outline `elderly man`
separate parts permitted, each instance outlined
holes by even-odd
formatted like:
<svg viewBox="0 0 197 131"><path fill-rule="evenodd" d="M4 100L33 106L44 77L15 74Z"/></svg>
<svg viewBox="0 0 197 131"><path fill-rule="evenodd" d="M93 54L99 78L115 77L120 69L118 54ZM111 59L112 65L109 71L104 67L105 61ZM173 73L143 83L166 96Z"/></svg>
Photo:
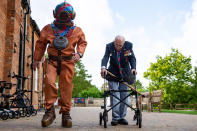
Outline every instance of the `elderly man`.
<svg viewBox="0 0 197 131"><path fill-rule="evenodd" d="M136 72L136 59L134 53L132 49L132 43L124 40L126 39L122 36L116 36L114 42L112 42L106 45L106 50L104 56L102 60L101 67L101 76L104 77L106 70L107 64L110 57L110 60L108 70L109 71L119 78L122 79L120 78L124 78L124 72L126 71L128 72L129 71L133 74L137 73ZM118 124L127 125L128 125L128 121L124 118L126 115L127 110L127 106L123 103L120 103L112 109L112 118L111 125L114 126ZM111 76L108 76L107 78L109 82L109 87L114 90L126 90L129 88L124 85L125 84L120 83L119 79L118 80L115 78ZM114 95L121 99L125 98L125 96L129 93L127 92L114 92L113 95ZM119 101L116 98L112 97L112 105L116 105ZM124 102L127 103L128 100L126 98Z"/></svg>
<svg viewBox="0 0 197 131"><path fill-rule="evenodd" d="M85 36L81 28L74 26L73 21L75 17L75 13L73 8L68 2L64 2L57 5L54 11L54 15L55 21L51 24L46 25L42 30L39 40L36 43L34 55L34 61L33 65L34 71L38 66L39 62L42 58L45 52L47 45L49 46L47 50L49 58L46 75L45 80L45 86L44 90L45 96L45 103L46 111L41 122L42 126L46 127L53 123L53 122L56 117L55 113L54 104L58 96L58 91L56 87L56 83L57 75L59 75L60 98L58 102L59 106L61 106L59 113L62 114L62 126L67 128L72 127L72 122L70 114L72 103L72 94L73 86L72 81L74 74L74 70L75 64L84 54L87 43L85 39Z"/></svg>

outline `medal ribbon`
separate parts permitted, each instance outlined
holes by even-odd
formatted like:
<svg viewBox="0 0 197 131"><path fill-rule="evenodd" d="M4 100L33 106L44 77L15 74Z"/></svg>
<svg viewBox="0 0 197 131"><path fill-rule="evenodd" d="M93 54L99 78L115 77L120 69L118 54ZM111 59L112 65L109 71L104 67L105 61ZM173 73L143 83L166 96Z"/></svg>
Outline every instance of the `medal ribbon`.
<svg viewBox="0 0 197 131"><path fill-rule="evenodd" d="M121 54L120 50L118 53L117 51L118 64L120 74L122 75L122 70L120 62L120 52Z"/></svg>

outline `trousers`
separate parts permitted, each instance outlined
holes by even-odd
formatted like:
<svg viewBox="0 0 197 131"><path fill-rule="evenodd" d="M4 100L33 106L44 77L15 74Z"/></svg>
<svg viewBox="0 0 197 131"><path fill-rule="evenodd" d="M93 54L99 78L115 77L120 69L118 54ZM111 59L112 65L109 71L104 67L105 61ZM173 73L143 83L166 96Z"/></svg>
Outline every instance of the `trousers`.
<svg viewBox="0 0 197 131"><path fill-rule="evenodd" d="M74 75L74 67L75 65L73 61L71 60L65 60L67 61L62 61L61 70L59 77L60 99L59 97L58 104L61 107L59 112L60 114L64 112L70 112L70 110L72 106L72 96L73 86L72 82ZM58 89L55 84L57 79L57 61L49 60L48 63L46 73L44 80L45 86L44 85L45 101L45 107L46 109L50 109L54 104L56 101L58 97Z"/></svg>
<svg viewBox="0 0 197 131"><path fill-rule="evenodd" d="M116 104L120 101L116 98L122 99L121 100L125 98L128 94L128 92L113 92L113 95L117 97L118 98L112 97L112 106L116 105L112 110L112 120L119 121L117 120L122 119L126 116L127 110L127 105L126 105L123 103L122 102L117 105ZM115 90L128 90L128 87L121 83L112 81L107 82L109 83L109 88ZM128 104L128 98L123 101Z"/></svg>

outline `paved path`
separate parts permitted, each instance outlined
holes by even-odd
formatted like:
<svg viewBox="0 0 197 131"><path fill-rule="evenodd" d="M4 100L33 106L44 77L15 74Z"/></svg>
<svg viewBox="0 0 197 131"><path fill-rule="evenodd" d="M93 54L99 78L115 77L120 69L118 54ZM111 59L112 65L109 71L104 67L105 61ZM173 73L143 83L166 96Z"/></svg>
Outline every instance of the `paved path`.
<svg viewBox="0 0 197 131"><path fill-rule="evenodd" d="M111 123L111 110L108 116L109 116L109 120L107 124L108 125L107 129L106 129L98 124L99 122L99 112L100 112L104 111L97 107L73 107L71 113L71 114L73 121L73 127L71 128L62 128L61 125L61 115L58 114L59 109L56 109L56 113L57 117L53 124L50 126L46 128L42 128L40 122L44 113L45 112L39 112L36 116L26 117L18 119L15 119L11 120L11 119L4 121L0 120L0 131L35 131L39 130L56 131L62 131L60 130L69 131L101 131L105 130L110 131L197 131L197 115L174 114L170 113L153 113L143 112L143 119L142 128L138 128L135 124L136 122L132 121L134 113L134 112L129 109L131 108L128 108L128 112L126 118L129 122L129 125L123 126L124 125L111 126L110 121Z"/></svg>

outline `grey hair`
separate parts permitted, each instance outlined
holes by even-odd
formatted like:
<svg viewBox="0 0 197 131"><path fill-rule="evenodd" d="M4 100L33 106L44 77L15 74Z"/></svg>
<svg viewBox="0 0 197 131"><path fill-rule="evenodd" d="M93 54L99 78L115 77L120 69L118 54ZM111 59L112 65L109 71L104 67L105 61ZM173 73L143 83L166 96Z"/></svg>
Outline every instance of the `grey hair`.
<svg viewBox="0 0 197 131"><path fill-rule="evenodd" d="M114 41L119 40L124 42L125 40L125 38L123 36L119 35L116 36Z"/></svg>

